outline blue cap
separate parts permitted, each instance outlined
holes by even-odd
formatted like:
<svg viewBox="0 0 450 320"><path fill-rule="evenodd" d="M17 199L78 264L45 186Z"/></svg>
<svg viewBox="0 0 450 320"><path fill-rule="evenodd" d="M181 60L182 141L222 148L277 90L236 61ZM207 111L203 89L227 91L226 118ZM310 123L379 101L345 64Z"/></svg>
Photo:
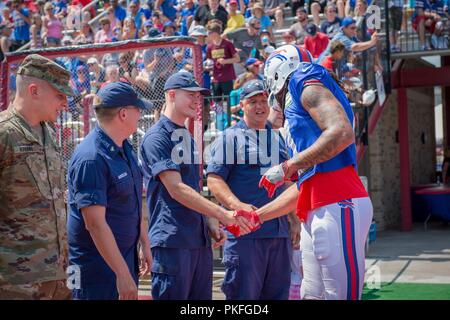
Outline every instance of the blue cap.
<svg viewBox="0 0 450 320"><path fill-rule="evenodd" d="M259 65L263 63L259 60L255 58L248 58L246 61L245 66L247 67L256 63Z"/></svg>
<svg viewBox="0 0 450 320"><path fill-rule="evenodd" d="M163 26L163 30L164 30L168 27L176 28L175 27L175 26L172 21L170 21L166 22Z"/></svg>
<svg viewBox="0 0 450 320"><path fill-rule="evenodd" d="M197 83L193 75L189 72L181 71L174 74L168 78L166 82L164 87L164 91L172 89L181 89L189 91L197 91L204 95L209 95L211 90L202 87Z"/></svg>
<svg viewBox="0 0 450 320"><path fill-rule="evenodd" d="M265 93L267 93L266 88L263 81L259 80L250 80L243 85L242 90L240 96L241 100L244 99L249 98L258 94Z"/></svg>
<svg viewBox="0 0 450 320"><path fill-rule="evenodd" d="M94 100L94 108L117 108L129 106L134 106L140 109L146 110L150 109L154 106L150 101L143 99L138 98L138 96L136 92L131 85L125 82L112 82L101 88L98 92Z"/></svg>
<svg viewBox="0 0 450 320"><path fill-rule="evenodd" d="M342 29L343 28L347 27L352 24L356 23L356 21L351 17L346 17L342 20L341 25Z"/></svg>
<svg viewBox="0 0 450 320"><path fill-rule="evenodd" d="M151 38L155 37L159 37L161 34L160 30L157 28L151 27L153 28L150 28L148 32L148 36Z"/></svg>

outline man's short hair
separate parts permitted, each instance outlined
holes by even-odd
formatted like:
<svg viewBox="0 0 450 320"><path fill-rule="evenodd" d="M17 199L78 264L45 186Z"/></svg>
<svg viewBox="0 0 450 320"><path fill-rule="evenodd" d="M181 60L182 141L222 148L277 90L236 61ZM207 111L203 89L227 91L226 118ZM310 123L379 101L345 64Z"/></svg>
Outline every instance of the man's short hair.
<svg viewBox="0 0 450 320"><path fill-rule="evenodd" d="M117 114L119 109L122 109L120 108L95 108L95 114L98 121L102 123L108 122L112 120Z"/></svg>
<svg viewBox="0 0 450 320"><path fill-rule="evenodd" d="M207 30L210 32L215 32L219 34L223 33L222 32L222 26L218 22L212 21L207 25Z"/></svg>
<svg viewBox="0 0 450 320"><path fill-rule="evenodd" d="M345 46L344 45L341 41L335 40L331 42L330 47L330 53L333 54L336 52L345 50Z"/></svg>

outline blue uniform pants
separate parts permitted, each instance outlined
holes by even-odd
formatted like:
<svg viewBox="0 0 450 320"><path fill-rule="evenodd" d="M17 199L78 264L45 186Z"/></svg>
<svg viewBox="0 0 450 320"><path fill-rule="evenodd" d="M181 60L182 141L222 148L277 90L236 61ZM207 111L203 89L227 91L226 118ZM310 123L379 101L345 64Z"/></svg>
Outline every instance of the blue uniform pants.
<svg viewBox="0 0 450 320"><path fill-rule="evenodd" d="M163 247L152 247L153 262L152 269L152 298L155 300L212 300L212 284L213 264L212 251L211 247L191 249L167 248Z"/></svg>
<svg viewBox="0 0 450 320"><path fill-rule="evenodd" d="M226 296L226 300L287 300L289 296L289 292L291 272L290 259L292 249L289 238L265 238L257 239L231 239L226 241L224 247L224 252L223 263L226 269L225 277L222 286L222 290Z"/></svg>

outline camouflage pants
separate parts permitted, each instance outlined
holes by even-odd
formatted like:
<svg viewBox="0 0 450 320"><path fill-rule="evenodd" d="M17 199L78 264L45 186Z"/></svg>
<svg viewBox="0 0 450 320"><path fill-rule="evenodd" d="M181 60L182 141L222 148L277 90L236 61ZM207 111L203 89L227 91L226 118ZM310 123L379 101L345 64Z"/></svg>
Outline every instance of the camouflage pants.
<svg viewBox="0 0 450 320"><path fill-rule="evenodd" d="M66 287L66 280L56 280L45 282L32 284L14 285L6 285L0 286L0 300L70 300L72 295L71 291Z"/></svg>

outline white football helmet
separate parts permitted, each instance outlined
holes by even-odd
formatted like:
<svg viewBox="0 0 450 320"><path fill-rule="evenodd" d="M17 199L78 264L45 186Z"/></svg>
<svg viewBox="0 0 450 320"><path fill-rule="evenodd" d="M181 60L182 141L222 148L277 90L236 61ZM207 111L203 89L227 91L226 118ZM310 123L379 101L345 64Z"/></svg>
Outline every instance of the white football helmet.
<svg viewBox="0 0 450 320"><path fill-rule="evenodd" d="M289 76L297 69L301 63L313 63L313 59L308 50L298 46L292 45L285 45L276 49L268 58L265 63L264 74L265 81L269 89L273 94L277 94L283 87Z"/></svg>

